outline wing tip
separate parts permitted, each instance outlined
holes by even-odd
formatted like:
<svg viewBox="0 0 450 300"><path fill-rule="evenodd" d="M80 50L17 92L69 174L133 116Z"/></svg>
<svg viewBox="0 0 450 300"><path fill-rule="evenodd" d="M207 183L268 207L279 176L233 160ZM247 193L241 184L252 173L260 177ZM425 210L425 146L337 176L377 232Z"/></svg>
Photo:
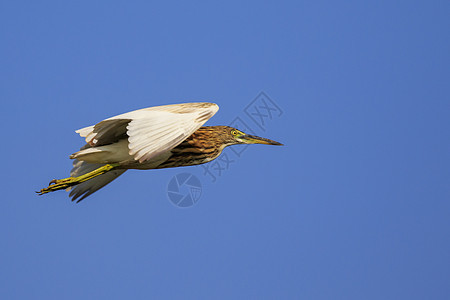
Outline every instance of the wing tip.
<svg viewBox="0 0 450 300"><path fill-rule="evenodd" d="M213 108L214 112L214 115L219 109L219 105L215 103L210 103Z"/></svg>
<svg viewBox="0 0 450 300"><path fill-rule="evenodd" d="M216 114L219 109L219 107L217 104L213 103L205 103L209 105L205 107L209 108L208 109L204 109L200 114L196 120L196 121L200 123L204 123Z"/></svg>

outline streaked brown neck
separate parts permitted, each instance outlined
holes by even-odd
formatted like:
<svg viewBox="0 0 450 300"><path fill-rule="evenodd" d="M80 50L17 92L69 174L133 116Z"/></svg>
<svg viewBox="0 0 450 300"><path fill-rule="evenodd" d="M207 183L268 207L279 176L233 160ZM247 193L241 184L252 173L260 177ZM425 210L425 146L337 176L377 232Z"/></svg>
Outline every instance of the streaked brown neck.
<svg viewBox="0 0 450 300"><path fill-rule="evenodd" d="M158 168L166 168L196 165L208 162L218 157L225 146L230 145L230 142L226 139L227 135L228 126L208 126L200 128L179 145L171 150L172 154L165 162L158 166Z"/></svg>

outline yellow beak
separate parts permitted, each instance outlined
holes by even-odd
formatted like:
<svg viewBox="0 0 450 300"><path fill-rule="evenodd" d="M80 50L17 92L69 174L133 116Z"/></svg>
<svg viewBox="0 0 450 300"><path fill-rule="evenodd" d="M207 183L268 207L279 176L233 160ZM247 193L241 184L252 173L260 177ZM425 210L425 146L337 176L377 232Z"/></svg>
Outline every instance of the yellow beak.
<svg viewBox="0 0 450 300"><path fill-rule="evenodd" d="M238 138L240 139L242 143L247 144L257 144L276 145L284 145L280 143L272 140L256 136L245 134L246 135L242 135Z"/></svg>

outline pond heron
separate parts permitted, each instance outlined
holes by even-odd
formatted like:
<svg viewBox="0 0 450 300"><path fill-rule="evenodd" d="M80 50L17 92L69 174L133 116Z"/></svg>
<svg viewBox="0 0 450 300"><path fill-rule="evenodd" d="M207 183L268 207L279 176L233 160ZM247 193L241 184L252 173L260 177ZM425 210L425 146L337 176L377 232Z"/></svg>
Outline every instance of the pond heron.
<svg viewBox="0 0 450 300"><path fill-rule="evenodd" d="M48 187L36 192L40 195L62 189L70 190L69 196L75 201L79 202L115 179L129 169L156 169L196 165L209 162L217 158L225 147L237 144L255 144L278 145L283 144L268 139L246 134L234 128L226 126L201 126L218 111L219 107L213 103L185 103L152 107L133 111L106 119L95 125L83 128L76 131L80 136L85 138L86 144L77 152L72 154L69 158L74 159L73 167L68 178L51 181Z"/></svg>

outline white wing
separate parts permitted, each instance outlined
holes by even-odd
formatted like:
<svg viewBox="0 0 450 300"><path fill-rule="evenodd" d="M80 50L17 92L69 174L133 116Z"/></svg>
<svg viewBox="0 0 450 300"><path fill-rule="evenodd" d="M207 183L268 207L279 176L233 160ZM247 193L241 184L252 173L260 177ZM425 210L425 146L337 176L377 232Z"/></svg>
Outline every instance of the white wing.
<svg viewBox="0 0 450 300"><path fill-rule="evenodd" d="M161 153L169 150L175 147L198 129L220 109L216 104L210 103L185 103L171 105L152 107L134 111L113 117L105 120L99 123L94 126L90 126L76 131L81 136L86 138L86 142L95 147L116 142L120 139L128 137L130 153L134 158L140 162L144 162Z"/></svg>

